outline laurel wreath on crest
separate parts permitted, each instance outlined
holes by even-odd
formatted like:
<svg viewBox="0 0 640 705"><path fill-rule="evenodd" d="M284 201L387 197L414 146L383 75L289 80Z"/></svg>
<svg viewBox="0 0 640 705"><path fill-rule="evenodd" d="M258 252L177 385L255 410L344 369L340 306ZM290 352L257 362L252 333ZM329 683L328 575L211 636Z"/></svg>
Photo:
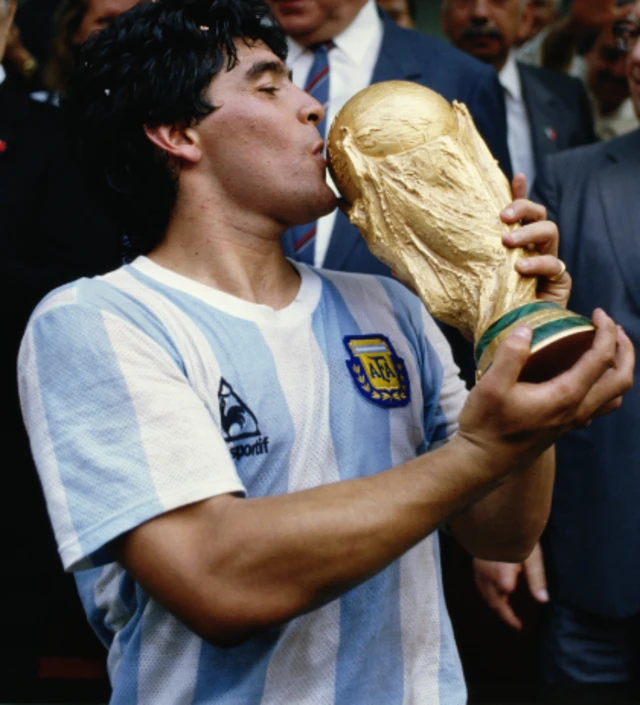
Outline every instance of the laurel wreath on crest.
<svg viewBox="0 0 640 705"><path fill-rule="evenodd" d="M406 383L403 366L399 361L395 361L402 389L392 393L386 392L380 392L373 390L371 386L367 381L366 377L360 365L356 363L352 364L352 369L361 388L368 394L370 394L373 400L377 400L390 401L390 400L403 401L407 399L406 388Z"/></svg>

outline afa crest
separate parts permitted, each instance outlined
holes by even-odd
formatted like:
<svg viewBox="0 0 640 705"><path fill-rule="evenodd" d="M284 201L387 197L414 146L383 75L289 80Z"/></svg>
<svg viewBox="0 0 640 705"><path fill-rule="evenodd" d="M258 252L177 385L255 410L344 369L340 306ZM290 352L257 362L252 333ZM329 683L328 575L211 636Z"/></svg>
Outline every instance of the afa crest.
<svg viewBox="0 0 640 705"><path fill-rule="evenodd" d="M405 406L410 403L410 384L403 360L397 356L389 340L384 335L370 335L366 336L345 336L343 340L350 356L346 364L357 387L364 396L376 404L389 408Z"/></svg>

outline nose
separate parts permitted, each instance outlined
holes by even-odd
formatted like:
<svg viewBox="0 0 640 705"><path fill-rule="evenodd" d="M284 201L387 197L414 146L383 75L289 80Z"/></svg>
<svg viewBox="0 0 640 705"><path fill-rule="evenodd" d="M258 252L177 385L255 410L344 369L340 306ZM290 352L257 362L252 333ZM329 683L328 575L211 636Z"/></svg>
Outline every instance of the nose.
<svg viewBox="0 0 640 705"><path fill-rule="evenodd" d="M325 109L315 98L301 89L298 89L301 98L299 112L299 119L305 123L310 122L318 126L322 121L325 116Z"/></svg>
<svg viewBox="0 0 640 705"><path fill-rule="evenodd" d="M471 18L474 23L482 24L488 21L488 0L472 0L472 7Z"/></svg>

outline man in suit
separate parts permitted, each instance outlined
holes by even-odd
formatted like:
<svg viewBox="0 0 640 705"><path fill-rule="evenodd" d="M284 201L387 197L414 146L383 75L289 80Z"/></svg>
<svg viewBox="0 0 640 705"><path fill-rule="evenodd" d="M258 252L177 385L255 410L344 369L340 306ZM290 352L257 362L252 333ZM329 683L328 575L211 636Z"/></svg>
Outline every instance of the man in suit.
<svg viewBox="0 0 640 705"><path fill-rule="evenodd" d="M442 29L454 45L495 68L504 90L507 110L508 142L514 172L524 173L530 186L533 182L536 171L544 157L566 148L590 143L595 140L590 105L582 84L575 78L517 62L513 50L517 43L530 33L534 14L532 0L442 0Z"/></svg>
<svg viewBox="0 0 640 705"><path fill-rule="evenodd" d="M591 426L575 432L557 445L557 474L551 517L543 538L544 569L540 551L536 551L524 566L476 561L476 578L483 595L504 620L513 624L513 612L509 603L519 572L525 568L525 575L547 573L550 599L546 639L545 679L551 683L628 683L638 679L640 665L640 475L638 429L640 425L640 379L636 369L634 387L616 418L599 420ZM570 308L580 313L601 305L612 313L631 337L636 349L640 346L640 204L640 128L618 138L551 157L543 165L534 188L533 198L543 203L560 230L560 255L574 278ZM633 18L615 26L621 48L627 52L627 74L633 106L640 115L640 2L635 3Z"/></svg>
<svg viewBox="0 0 640 705"><path fill-rule="evenodd" d="M0 428L0 440L11 471L0 497L0 531L3 560L0 569L3 602L13 606L0 617L0 627L5 637L6 651L1 647L3 694L26 693L36 683L38 663L47 626L76 610L72 586L60 573L57 555L20 414L17 387L16 368L19 343L33 307L51 289L78 277L99 274L121 263L121 239L118 229L92 194L88 193L77 168L65 149L59 110L31 99L18 78L6 76L2 63L5 45L2 38L8 35L14 12L5 15L0 2L0 230L3 252L0 262L0 312L3 329L3 343L0 355L0 387L3 391L3 419Z"/></svg>
<svg viewBox="0 0 640 705"><path fill-rule="evenodd" d="M400 27L377 8L374 0L307 0L303 3L292 3L285 0L267 0L274 14L289 36L289 63L295 84L304 88L313 60L313 48L332 39L333 48L328 52L329 74L329 89L326 124L330 125L338 109L353 95L370 84L395 79L415 81L440 93L449 100L456 99L467 104L479 130L507 174L512 174L506 141L506 127L503 97L495 72L437 39ZM365 273L390 274L390 270L371 255L364 240L343 214L339 212L319 220L315 235L307 239L288 230L283 237L285 252L290 256L326 268Z"/></svg>

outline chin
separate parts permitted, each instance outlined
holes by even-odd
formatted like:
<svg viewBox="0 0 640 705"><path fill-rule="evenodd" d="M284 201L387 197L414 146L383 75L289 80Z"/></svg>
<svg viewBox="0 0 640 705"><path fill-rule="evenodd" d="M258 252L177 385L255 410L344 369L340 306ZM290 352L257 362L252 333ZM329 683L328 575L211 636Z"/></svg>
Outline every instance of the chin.
<svg viewBox="0 0 640 705"><path fill-rule="evenodd" d="M338 199L334 192L330 189L328 189L329 193L324 195L324 197L321 202L324 207L322 213L315 218L326 215L332 212L337 208L338 204Z"/></svg>
<svg viewBox="0 0 640 705"><path fill-rule="evenodd" d="M312 223L316 221L320 218L331 213L337 208L338 200L332 190L327 189L328 193L323 193L321 197L317 195L307 202L314 204L314 208L303 214L298 214L289 224L294 225Z"/></svg>

